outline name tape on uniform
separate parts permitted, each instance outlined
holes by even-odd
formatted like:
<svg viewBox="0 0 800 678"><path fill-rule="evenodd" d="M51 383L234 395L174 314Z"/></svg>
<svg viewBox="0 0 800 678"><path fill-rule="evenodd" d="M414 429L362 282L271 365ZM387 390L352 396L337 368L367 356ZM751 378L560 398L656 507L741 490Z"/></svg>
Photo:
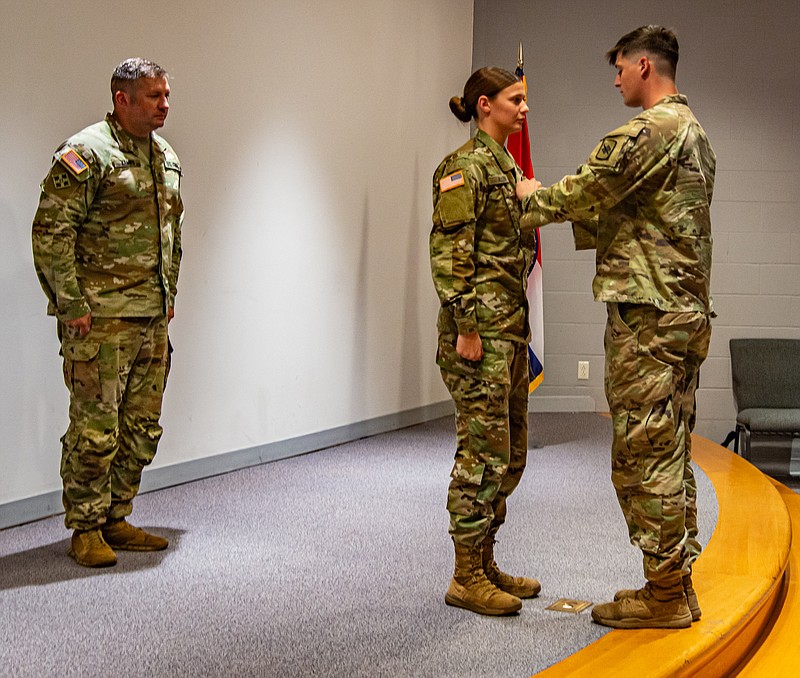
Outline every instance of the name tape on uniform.
<svg viewBox="0 0 800 678"><path fill-rule="evenodd" d="M465 182L463 172L459 171L444 177L440 180L440 191L445 192L460 186L463 186Z"/></svg>

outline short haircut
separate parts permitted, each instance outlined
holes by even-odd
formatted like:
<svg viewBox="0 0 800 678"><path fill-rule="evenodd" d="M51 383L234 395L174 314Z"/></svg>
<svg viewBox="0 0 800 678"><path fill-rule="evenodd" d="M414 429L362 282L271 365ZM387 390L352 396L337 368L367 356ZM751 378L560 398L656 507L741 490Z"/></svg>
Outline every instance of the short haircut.
<svg viewBox="0 0 800 678"><path fill-rule="evenodd" d="M674 81L679 57L679 47L677 38L672 30L658 25L644 25L624 35L611 50L605 54L609 62L614 67L619 56L626 56L642 52L652 57L656 70L660 75L669 77Z"/></svg>
<svg viewBox="0 0 800 678"><path fill-rule="evenodd" d="M111 82L112 99L117 91L123 91L132 96L134 95L137 81L143 78L159 78L168 76L167 71L157 64L151 61L136 57L127 59L120 63L115 69L112 75Z"/></svg>
<svg viewBox="0 0 800 678"><path fill-rule="evenodd" d="M467 81L464 88L464 95L460 97L452 97L449 104L451 110L456 117L463 122L468 122L473 118L478 119L477 104L479 97L485 95L491 99L504 89L520 81L519 77L509 71L496 67L484 67L474 72Z"/></svg>

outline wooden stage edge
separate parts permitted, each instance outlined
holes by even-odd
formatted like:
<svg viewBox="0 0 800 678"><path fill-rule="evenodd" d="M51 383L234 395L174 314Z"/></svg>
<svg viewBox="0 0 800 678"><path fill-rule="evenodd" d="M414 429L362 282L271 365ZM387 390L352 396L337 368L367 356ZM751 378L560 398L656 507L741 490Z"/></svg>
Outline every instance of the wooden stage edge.
<svg viewBox="0 0 800 678"><path fill-rule="evenodd" d="M765 631L759 645L737 675L741 677L754 678L771 678L800 675L800 642L798 642L798 628L800 628L800 495L776 481L772 481L782 497L790 513L794 538L789 557L789 562L784 579L784 599L780 609L774 615Z"/></svg>
<svg viewBox="0 0 800 678"><path fill-rule="evenodd" d="M800 576L799 538L792 554L792 518L796 520L796 534L800 535L800 505L783 491L800 500L800 495L796 495L729 450L702 437L693 436L693 458L710 479L716 493L719 507L718 521L709 543L694 566L693 579L703 616L687 630L614 630L562 661L536 674L537 678L557 678L571 676L656 678L698 676L705 678L730 677L738 674L752 676L776 676L789 674L762 672L755 667L758 661L770 663L775 652L769 648L784 636L797 646L797 635L790 636L792 625L786 622L787 603L795 606L794 630L799 616L797 584L788 575Z"/></svg>

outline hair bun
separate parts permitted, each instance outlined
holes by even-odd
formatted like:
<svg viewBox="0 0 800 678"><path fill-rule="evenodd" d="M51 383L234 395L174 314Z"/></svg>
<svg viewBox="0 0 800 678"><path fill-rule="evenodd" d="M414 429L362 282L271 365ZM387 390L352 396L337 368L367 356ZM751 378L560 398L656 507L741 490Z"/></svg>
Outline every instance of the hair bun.
<svg viewBox="0 0 800 678"><path fill-rule="evenodd" d="M464 97L453 96L450 100L449 105L452 112L459 120L465 123L471 120L472 116L467 109L466 103Z"/></svg>

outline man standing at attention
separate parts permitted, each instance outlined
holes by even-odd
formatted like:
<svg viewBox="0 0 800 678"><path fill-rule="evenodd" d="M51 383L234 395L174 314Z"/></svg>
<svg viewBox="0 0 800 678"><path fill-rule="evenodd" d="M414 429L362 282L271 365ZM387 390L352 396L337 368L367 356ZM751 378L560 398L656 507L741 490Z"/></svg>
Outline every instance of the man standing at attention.
<svg viewBox="0 0 800 678"><path fill-rule="evenodd" d="M184 210L180 195L181 164L169 144L153 132L163 126L168 113L170 90L166 71L153 62L135 58L125 60L115 69L111 81L113 113L69 138L55 154L52 167L44 181L32 231L34 266L48 301L48 313L56 316L66 385L70 394L69 427L62 439L61 470L66 527L74 530L68 552L80 565L93 568L116 564L115 550L153 551L167 548L168 541L127 523L144 466L152 462L162 430L159 420L169 364L168 322L172 318L181 253L180 236Z"/></svg>
<svg viewBox="0 0 800 678"><path fill-rule="evenodd" d="M615 82L627 106L643 108L643 112L604 138L577 173L544 190L536 180L521 181L517 189L529 227L572 220L576 249L596 249L595 299L607 303L605 388L613 422L612 479L629 531L631 542L643 551L646 583L642 589L618 591L613 602L595 606L591 615L597 623L618 628L686 628L701 615L691 576L692 565L701 551L697 536L696 485L691 466L691 434L695 421L695 394L700 366L707 355L711 332L710 280L712 247L710 212L716 162L709 140L674 83L680 47L674 34L664 27L648 25L626 34L606 55L617 71Z"/></svg>

